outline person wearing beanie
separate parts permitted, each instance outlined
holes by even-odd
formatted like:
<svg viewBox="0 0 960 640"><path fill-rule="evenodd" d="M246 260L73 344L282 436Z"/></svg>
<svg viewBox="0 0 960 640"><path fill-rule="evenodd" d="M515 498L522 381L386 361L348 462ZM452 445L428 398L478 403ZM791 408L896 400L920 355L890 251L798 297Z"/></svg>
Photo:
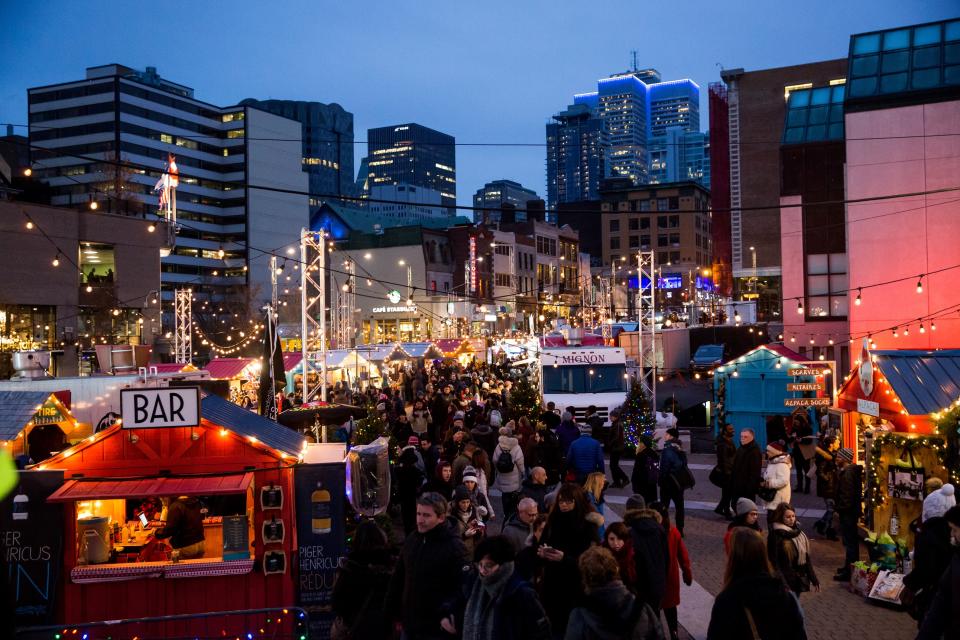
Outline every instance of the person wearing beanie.
<svg viewBox="0 0 960 640"><path fill-rule="evenodd" d="M521 497L520 491L525 472L525 463L523 451L518 440L509 428L503 426L499 431L498 441L493 451L492 460L496 474L493 487L501 491L504 522L516 513L518 503Z"/></svg>
<svg viewBox="0 0 960 640"><path fill-rule="evenodd" d="M934 598L921 624L917 640L934 640L942 638L953 640L960 638L960 506L954 506L947 510L943 517L949 527L952 550L948 568L942 574L939 580Z"/></svg>
<svg viewBox="0 0 960 640"><path fill-rule="evenodd" d="M660 501L667 508L672 500L675 507L675 516L674 521L676 526L682 537L685 523L684 504L684 492L687 486L682 483L681 478L690 473L687 463L687 458L679 438L679 430L673 427L666 430L666 438L660 458L659 482L660 492Z"/></svg>
<svg viewBox="0 0 960 640"><path fill-rule="evenodd" d="M767 511L771 513L782 503L789 503L791 499L791 460L782 444L775 441L767 446L766 451L768 462L762 474L762 488L760 493L774 491L772 498L768 500L762 500Z"/></svg>
<svg viewBox="0 0 960 640"><path fill-rule="evenodd" d="M950 508L956 505L955 490L953 484L943 484L941 487L929 493L923 502L922 521L924 522L933 517L943 516Z"/></svg>
<svg viewBox="0 0 960 640"><path fill-rule="evenodd" d="M924 518L915 537L912 571L904 577L903 584L915 594L912 604L907 608L910 615L921 625L927 612L932 604L938 588L940 579L946 567L949 567L954 549L951 543L951 528L944 514L934 515ZM931 487L931 481L935 479L935 493L942 485L942 481L937 478L931 478L927 483L927 487Z"/></svg>
<svg viewBox="0 0 960 640"><path fill-rule="evenodd" d="M841 536L845 550L845 559L844 566L838 569L834 580L844 582L850 581L851 565L859 560L859 547L858 522L862 512L862 496L863 490L862 467L853 463L853 451L848 448L842 448L837 451L836 457L837 467L839 471L836 490L835 507L840 519Z"/></svg>
<svg viewBox="0 0 960 640"><path fill-rule="evenodd" d="M461 538L468 553L472 556L474 550L479 542L485 536L485 529L479 507L474 500L470 490L464 485L459 485L454 492L454 500L450 506L450 514L447 520L452 531Z"/></svg>
<svg viewBox="0 0 960 640"><path fill-rule="evenodd" d="M636 581L636 595L638 600L652 607L658 619L661 606L666 590L669 553L667 535L663 528L661 515L647 503L643 496L634 493L627 501L623 521L630 530L633 545Z"/></svg>
<svg viewBox="0 0 960 640"><path fill-rule="evenodd" d="M724 537L724 546L725 552L729 554L732 535L735 529L740 528L746 528L754 530L758 532L763 532L759 522L759 510L757 505L753 500L746 498L739 498L735 505L735 515L733 519L729 524Z"/></svg>
<svg viewBox="0 0 960 640"><path fill-rule="evenodd" d="M477 511L481 519L485 519L492 513L492 509L486 496L480 489L478 472L471 464L464 468L462 479L462 484L457 487L465 487L469 492L471 500L477 505Z"/></svg>

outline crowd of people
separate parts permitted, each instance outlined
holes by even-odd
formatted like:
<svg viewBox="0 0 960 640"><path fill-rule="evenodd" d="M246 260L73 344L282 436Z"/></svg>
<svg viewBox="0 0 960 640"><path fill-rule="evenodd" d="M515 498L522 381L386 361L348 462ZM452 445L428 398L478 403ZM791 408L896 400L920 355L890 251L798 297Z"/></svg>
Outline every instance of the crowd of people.
<svg viewBox="0 0 960 640"><path fill-rule="evenodd" d="M680 582L693 583L693 567L684 542L684 494L694 483L677 429L667 429L660 448L650 435L640 434L631 475L619 468L619 458L628 450L623 425L615 411L606 422L592 406L578 424L572 408L561 409L549 404L531 416L511 402L516 383L507 372L478 364L411 368L397 385L364 392L387 423L396 449L393 502L406 537L397 557L385 532L370 520L362 523L334 587L335 638L475 639L524 637L550 639L679 638ZM805 638L800 594L820 588L807 534L801 530L791 499L794 492L809 493L815 475L817 495L824 497L827 514L816 526L821 534L835 539L834 512L848 557L834 579L849 580L850 565L858 559L857 523L861 509L862 470L830 434L816 439L802 428L761 450L749 428L740 431L738 447L729 424L716 440L717 464L710 478L722 489L716 512L730 520L724 541L726 572L711 615L708 638ZM938 551L917 559L926 574L916 579L929 587L936 571L930 567L950 564L941 533L952 530L942 513L928 531L940 531ZM607 487L632 487L622 521L610 517L604 501ZM942 619L949 620L951 602L941 603L952 589L924 603ZM611 484L607 479L605 453L610 457Z"/></svg>

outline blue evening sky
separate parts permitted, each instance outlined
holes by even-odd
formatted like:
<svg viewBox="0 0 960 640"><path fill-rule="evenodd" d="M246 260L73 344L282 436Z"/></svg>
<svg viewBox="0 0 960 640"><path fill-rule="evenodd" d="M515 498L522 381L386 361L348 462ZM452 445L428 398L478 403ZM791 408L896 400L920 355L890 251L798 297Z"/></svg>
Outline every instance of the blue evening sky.
<svg viewBox="0 0 960 640"><path fill-rule="evenodd" d="M162 77L193 87L197 98L223 107L247 97L337 102L355 115L355 139L365 140L366 128L414 121L455 136L458 142L533 143L532 147L457 147L458 202L470 205L473 192L490 179L511 178L545 196L544 125L578 93L595 89L597 78L629 68L631 50L638 50L638 66L658 68L665 80L689 76L701 86L701 128L707 129L707 83L719 79L719 65L751 70L845 57L851 33L948 18L960 14L956 0L812 0L785 2L769 0L658 2L638 0L525 0L445 1L425 0L229 2L153 2L57 0L0 0L0 122L26 123L26 88L83 78L86 67L115 62L138 68L155 66ZM356 146L357 162L366 152L363 144Z"/></svg>

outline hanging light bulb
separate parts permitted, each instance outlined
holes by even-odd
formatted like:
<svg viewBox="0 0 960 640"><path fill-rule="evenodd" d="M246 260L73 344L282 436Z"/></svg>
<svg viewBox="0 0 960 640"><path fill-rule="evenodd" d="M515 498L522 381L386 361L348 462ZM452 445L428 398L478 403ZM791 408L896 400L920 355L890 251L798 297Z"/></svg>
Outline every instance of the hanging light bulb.
<svg viewBox="0 0 960 640"><path fill-rule="evenodd" d="M827 340L829 345L834 345L834 339L831 338Z"/></svg>
<svg viewBox="0 0 960 640"><path fill-rule="evenodd" d="M737 310L735 306L735 313L734 317L735 323L739 324L741 321L741 316L739 313L738 308Z"/></svg>
<svg viewBox="0 0 960 640"><path fill-rule="evenodd" d="M907 336L909 336L909 326L905 327L904 335Z"/></svg>
<svg viewBox="0 0 960 640"><path fill-rule="evenodd" d="M98 203L95 201L91 201L89 206L91 210L97 210L98 208Z"/></svg>
<svg viewBox="0 0 960 640"><path fill-rule="evenodd" d="M732 375L734 377L739 377L739 373L737 367L735 367L733 372Z"/></svg>
<svg viewBox="0 0 960 640"><path fill-rule="evenodd" d="M925 332L925 328L923 323L921 321L919 328L919 332L922 334L926 333Z"/></svg>
<svg viewBox="0 0 960 640"><path fill-rule="evenodd" d="M775 367L778 369L780 369L782 365L781 359L779 357L776 362Z"/></svg>
<svg viewBox="0 0 960 640"><path fill-rule="evenodd" d="M25 225L28 230L32 230L34 227L34 223L30 220L28 220Z"/></svg>
<svg viewBox="0 0 960 640"><path fill-rule="evenodd" d="M795 336L791 336L790 341L791 343L795 343L796 342L796 338Z"/></svg>
<svg viewBox="0 0 960 640"><path fill-rule="evenodd" d="M854 303L856 306L860 306L862 302L861 294L861 290L862 289L858 288L858 293Z"/></svg>
<svg viewBox="0 0 960 640"><path fill-rule="evenodd" d="M89 283L84 290L88 293L91 293L93 290L93 288Z"/></svg>
<svg viewBox="0 0 960 640"><path fill-rule="evenodd" d="M809 342L812 346L815 342L813 336L811 335L809 339Z"/></svg>
<svg viewBox="0 0 960 640"><path fill-rule="evenodd" d="M147 228L149 230L147 231L151 233L155 232L156 228L156 226L152 223L150 223Z"/></svg>
<svg viewBox="0 0 960 640"><path fill-rule="evenodd" d="M804 311L802 303L800 299L798 299L797 304L797 313L803 315Z"/></svg>
<svg viewBox="0 0 960 640"><path fill-rule="evenodd" d="M898 338L899 336L897 327L894 327L893 332L892 334L894 338Z"/></svg>
<svg viewBox="0 0 960 640"><path fill-rule="evenodd" d="M936 329L936 325L934 321L931 321L930 331L935 331Z"/></svg>
<svg viewBox="0 0 960 640"><path fill-rule="evenodd" d="M57 267L60 265L59 255L61 254L57 253L55 257L52 261L52 266Z"/></svg>
<svg viewBox="0 0 960 640"><path fill-rule="evenodd" d="M919 276L918 281L916 287L916 292L919 294L923 292L923 290L922 279L923 275Z"/></svg>

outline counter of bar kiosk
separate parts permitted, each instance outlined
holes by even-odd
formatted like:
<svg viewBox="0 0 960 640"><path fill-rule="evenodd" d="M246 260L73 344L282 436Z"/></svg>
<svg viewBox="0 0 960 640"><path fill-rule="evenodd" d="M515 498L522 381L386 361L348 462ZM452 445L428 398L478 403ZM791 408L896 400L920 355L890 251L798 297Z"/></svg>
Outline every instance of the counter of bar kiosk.
<svg viewBox="0 0 960 640"><path fill-rule="evenodd" d="M36 469L63 471L64 483L46 501L63 505L63 560L56 619L63 624L207 612L292 607L297 601L296 569L297 529L294 469L305 447L301 435L212 394L202 398L199 425L195 427L129 429L117 424L42 462ZM171 502L181 495L199 497L207 509L204 525L206 549L203 558L175 561L166 558L167 544L151 542L133 515L147 502ZM215 617L180 620L140 630L139 637L242 635L263 626L267 617L279 624L279 615L263 614L219 620ZM89 534L89 517L110 518L108 526ZM161 514L150 514L152 528ZM125 634L118 628L113 637ZM103 540L103 529L111 539Z"/></svg>

